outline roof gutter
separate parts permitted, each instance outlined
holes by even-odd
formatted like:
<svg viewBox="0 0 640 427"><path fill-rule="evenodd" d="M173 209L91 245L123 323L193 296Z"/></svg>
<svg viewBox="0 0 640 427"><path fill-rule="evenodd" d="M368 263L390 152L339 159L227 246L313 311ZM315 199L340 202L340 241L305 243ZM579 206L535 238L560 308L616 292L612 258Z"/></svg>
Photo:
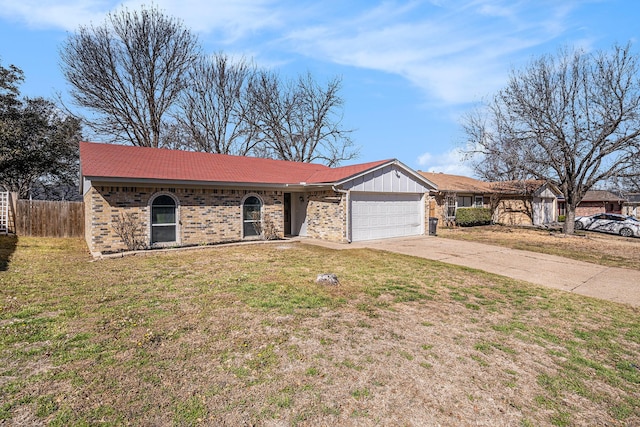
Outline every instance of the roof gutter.
<svg viewBox="0 0 640 427"><path fill-rule="evenodd" d="M188 187L211 188L256 188L263 189L304 191L306 189L317 187L322 187L326 188L332 185L331 183L323 184L314 184L302 183L298 184L282 183L241 182L205 181L197 181L169 179L137 178L105 177L97 176L84 176L84 181L90 181L99 185L128 184L156 186L173 186Z"/></svg>
<svg viewBox="0 0 640 427"><path fill-rule="evenodd" d="M351 228L351 223L350 194L350 190L337 189L334 184L331 189L336 192L341 193L346 195L346 206L345 210L346 216L346 238L348 243L352 243Z"/></svg>

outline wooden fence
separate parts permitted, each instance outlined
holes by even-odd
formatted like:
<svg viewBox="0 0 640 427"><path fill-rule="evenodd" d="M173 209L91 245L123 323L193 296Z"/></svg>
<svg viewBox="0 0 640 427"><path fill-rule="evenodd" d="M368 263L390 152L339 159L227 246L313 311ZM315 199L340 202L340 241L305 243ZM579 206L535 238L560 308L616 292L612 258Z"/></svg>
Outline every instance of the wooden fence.
<svg viewBox="0 0 640 427"><path fill-rule="evenodd" d="M15 221L16 235L21 236L52 237L84 237L84 202L56 201L40 201L18 200L16 205L15 216Z"/></svg>

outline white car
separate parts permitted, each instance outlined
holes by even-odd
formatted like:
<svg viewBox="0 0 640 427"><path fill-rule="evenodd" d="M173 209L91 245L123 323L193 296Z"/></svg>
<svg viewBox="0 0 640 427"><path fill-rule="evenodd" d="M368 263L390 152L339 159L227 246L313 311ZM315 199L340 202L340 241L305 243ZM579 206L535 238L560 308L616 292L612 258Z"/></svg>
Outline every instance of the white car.
<svg viewBox="0 0 640 427"><path fill-rule="evenodd" d="M617 214L606 213L596 214L597 215L577 217L575 220L575 230L585 230L596 231L614 234L618 234L624 237L640 237L640 221L633 217Z"/></svg>

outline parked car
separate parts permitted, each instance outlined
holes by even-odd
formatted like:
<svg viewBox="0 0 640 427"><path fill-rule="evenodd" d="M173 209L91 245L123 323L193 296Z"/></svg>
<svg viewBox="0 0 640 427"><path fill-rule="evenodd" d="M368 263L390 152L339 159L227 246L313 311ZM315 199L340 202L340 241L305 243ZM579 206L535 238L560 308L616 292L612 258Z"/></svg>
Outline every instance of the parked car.
<svg viewBox="0 0 640 427"><path fill-rule="evenodd" d="M577 217L575 221L575 230L585 230L596 231L614 234L618 234L624 237L640 237L640 221L633 217L617 214L606 213L596 214L597 215Z"/></svg>

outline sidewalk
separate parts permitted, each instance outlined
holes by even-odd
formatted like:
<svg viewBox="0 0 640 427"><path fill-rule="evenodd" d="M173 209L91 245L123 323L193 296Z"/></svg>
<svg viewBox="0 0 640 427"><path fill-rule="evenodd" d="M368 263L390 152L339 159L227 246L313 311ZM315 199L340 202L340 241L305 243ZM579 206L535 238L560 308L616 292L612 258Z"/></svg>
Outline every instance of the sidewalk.
<svg viewBox="0 0 640 427"><path fill-rule="evenodd" d="M640 307L640 271L620 268L603 266L556 256L478 243L435 237L418 236L412 237L368 241L349 244L333 243L302 238L301 243L319 245L339 250L361 248L370 248L404 254L469 267L544 286L588 296Z"/></svg>

